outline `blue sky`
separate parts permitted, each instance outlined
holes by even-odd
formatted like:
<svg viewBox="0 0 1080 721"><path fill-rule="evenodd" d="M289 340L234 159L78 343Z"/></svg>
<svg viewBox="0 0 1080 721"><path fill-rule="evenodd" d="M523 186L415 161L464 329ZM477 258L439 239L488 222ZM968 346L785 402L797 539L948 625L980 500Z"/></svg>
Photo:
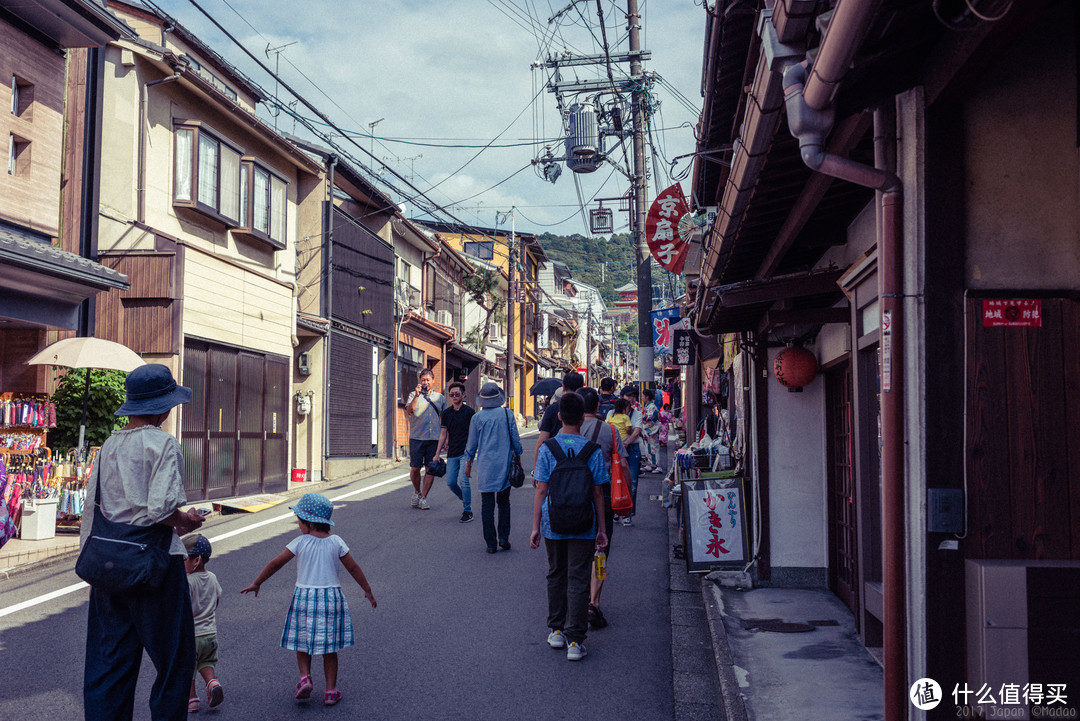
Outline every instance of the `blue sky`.
<svg viewBox="0 0 1080 721"><path fill-rule="evenodd" d="M555 185L540 178L529 162L543 149L533 142L562 135L553 94L543 89L549 71L531 69L532 63L565 50L578 54L600 53L596 0L553 0L447 0L443 2L308 0L302 3L273 0L195 0L271 69L277 60L283 79L379 158L464 222L493 227L496 213L517 206L517 228L528 232L585 233L572 172L564 172ZM644 68L664 78L653 90L661 108L654 119L657 143L666 159L694 150L693 126L699 111L705 12L695 0L642 1L643 47L653 53ZM187 0L156 0L158 5L266 89L273 92L275 82L218 30ZM620 196L628 190L626 178L606 164L592 174L579 176L582 198ZM609 43L617 49L627 49L625 3L602 0ZM659 177L650 179L649 198L670 184L668 163L657 158ZM563 79L596 77L603 67L567 68ZM281 114L278 127L292 133L295 121ZM342 140L353 155L368 162L365 152ZM547 20L566 7L572 7L551 25ZM407 215L418 215L417 203L407 203ZM301 125L295 125L297 135L310 135ZM408 187L384 172L405 193ZM278 57L266 47L283 48ZM616 212L616 230L624 222ZM675 167L685 171L688 158Z"/></svg>

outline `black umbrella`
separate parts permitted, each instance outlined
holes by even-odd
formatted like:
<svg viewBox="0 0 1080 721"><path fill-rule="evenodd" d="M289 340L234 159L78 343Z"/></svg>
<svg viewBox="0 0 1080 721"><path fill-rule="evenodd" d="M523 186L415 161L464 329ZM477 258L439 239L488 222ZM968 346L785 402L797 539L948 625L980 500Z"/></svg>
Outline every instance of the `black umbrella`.
<svg viewBox="0 0 1080 721"><path fill-rule="evenodd" d="M558 389L562 387L562 379L554 377L544 378L534 383L530 390L530 394L534 396L552 396Z"/></svg>

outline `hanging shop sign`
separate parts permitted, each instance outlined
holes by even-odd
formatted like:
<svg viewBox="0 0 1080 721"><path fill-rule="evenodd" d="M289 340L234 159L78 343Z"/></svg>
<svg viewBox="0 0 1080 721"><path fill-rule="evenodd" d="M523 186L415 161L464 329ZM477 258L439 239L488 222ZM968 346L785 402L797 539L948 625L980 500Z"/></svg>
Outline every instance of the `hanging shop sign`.
<svg viewBox="0 0 1080 721"><path fill-rule="evenodd" d="M651 311L651 317L653 336L653 349L654 355L670 355L672 351L672 326L680 321L679 308L668 308L660 310Z"/></svg>
<svg viewBox="0 0 1080 721"><path fill-rule="evenodd" d="M695 228L693 220L679 184L675 183L659 194L650 207L646 221L646 238L650 251L663 268L675 274L681 274L689 247L688 240L693 234Z"/></svg>
<svg viewBox="0 0 1080 721"><path fill-rule="evenodd" d="M677 329L673 331L673 357L675 365L688 366L696 364L696 350L691 337L691 331L686 329Z"/></svg>
<svg viewBox="0 0 1080 721"><path fill-rule="evenodd" d="M988 299L983 301L982 318L984 327L1042 327L1041 299Z"/></svg>

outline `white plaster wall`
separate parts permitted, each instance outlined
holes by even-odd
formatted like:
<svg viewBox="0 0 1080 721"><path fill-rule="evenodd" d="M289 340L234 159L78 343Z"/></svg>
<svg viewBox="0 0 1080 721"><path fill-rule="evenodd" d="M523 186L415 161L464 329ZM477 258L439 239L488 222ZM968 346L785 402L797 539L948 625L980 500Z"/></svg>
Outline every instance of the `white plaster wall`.
<svg viewBox="0 0 1080 721"><path fill-rule="evenodd" d="M292 356L293 295L291 288L250 273L238 274L236 268L204 253L187 252L185 268L183 330L184 334L284 356Z"/></svg>
<svg viewBox="0 0 1080 721"><path fill-rule="evenodd" d="M771 565L775 567L823 567L827 565L825 445L824 424L820 421L824 416L824 380L820 375L800 393L789 392L772 377L772 362L779 349L771 349L769 355L770 378L758 380L767 384L768 392L769 513ZM816 347L810 345L809 350L816 353Z"/></svg>
<svg viewBox="0 0 1080 721"><path fill-rule="evenodd" d="M1080 289L1080 224L1077 200L1080 189L1080 167L1076 147L1077 71L1074 8L1072 3L1059 3L1049 8L1016 42L998 54L996 62L981 73L982 84L971 89L964 111L967 247L966 273L968 286L977 289Z"/></svg>

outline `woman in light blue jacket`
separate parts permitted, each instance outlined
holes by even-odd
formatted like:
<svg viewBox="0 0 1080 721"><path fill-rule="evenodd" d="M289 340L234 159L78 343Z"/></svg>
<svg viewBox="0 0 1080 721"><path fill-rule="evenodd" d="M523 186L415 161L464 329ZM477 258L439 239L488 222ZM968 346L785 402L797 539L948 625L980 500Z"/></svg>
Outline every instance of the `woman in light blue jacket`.
<svg viewBox="0 0 1080 721"><path fill-rule="evenodd" d="M513 412L502 407L507 397L496 383L489 382L484 384L476 400L481 409L472 418L465 452L466 464L465 474L479 490L482 498L481 517L484 537L488 553L494 554L498 548L510 550L510 487L508 477L512 456L523 452ZM500 510L497 530L494 515L496 504Z"/></svg>

